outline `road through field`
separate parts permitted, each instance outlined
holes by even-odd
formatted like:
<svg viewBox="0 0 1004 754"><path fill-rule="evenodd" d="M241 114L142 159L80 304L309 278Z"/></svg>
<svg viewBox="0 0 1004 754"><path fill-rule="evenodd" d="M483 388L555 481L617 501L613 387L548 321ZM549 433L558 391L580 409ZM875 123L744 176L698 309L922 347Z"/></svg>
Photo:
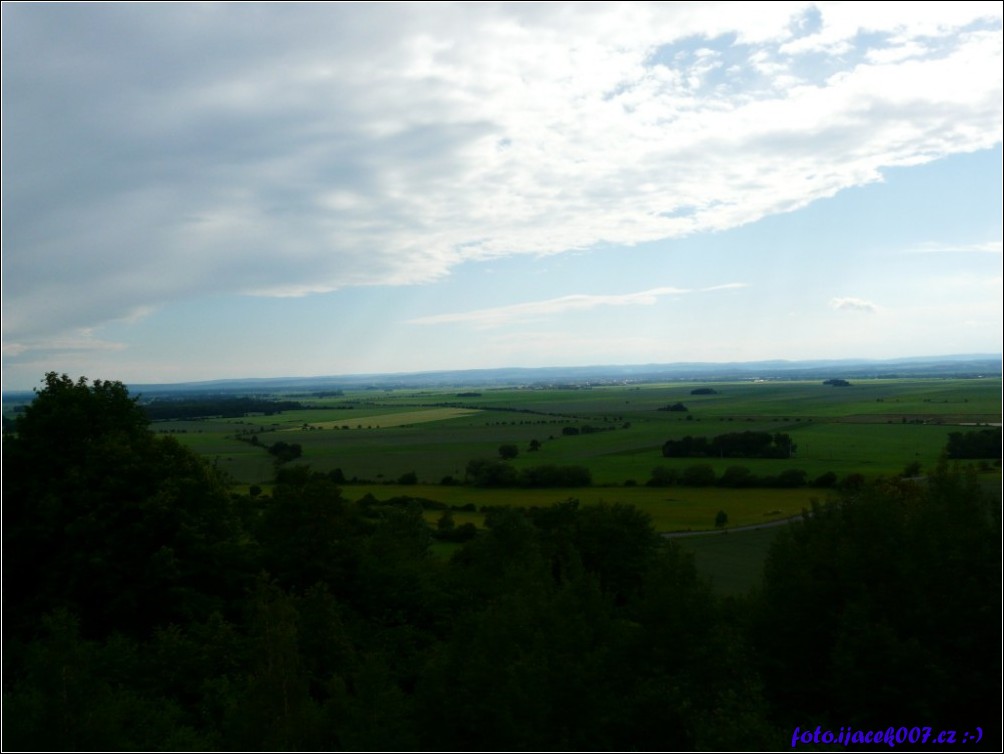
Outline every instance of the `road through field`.
<svg viewBox="0 0 1004 754"><path fill-rule="evenodd" d="M665 532L661 533L663 537L670 538L674 538L698 536L704 536L717 534L736 533L761 529L771 528L785 525L795 521L802 520L803 516L801 514L765 523L748 525L723 529L716 529L695 531L675 532Z"/></svg>

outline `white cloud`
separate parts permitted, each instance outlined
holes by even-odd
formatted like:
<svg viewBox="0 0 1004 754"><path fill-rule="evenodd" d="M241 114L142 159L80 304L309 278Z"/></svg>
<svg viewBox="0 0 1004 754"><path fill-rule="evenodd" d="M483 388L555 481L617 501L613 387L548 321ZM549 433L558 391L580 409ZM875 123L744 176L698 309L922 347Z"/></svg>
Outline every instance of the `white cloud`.
<svg viewBox="0 0 1004 754"><path fill-rule="evenodd" d="M931 242L922 244L909 250L905 253L916 254L949 253L969 253L1002 255L1002 241L988 241L990 242L976 243L948 244Z"/></svg>
<svg viewBox="0 0 1004 754"><path fill-rule="evenodd" d="M878 306L871 302L857 298L851 297L836 297L830 300L830 307L836 310L843 311L853 311L871 313L875 313L879 310Z"/></svg>
<svg viewBox="0 0 1004 754"><path fill-rule="evenodd" d="M127 348L126 344L88 337L82 337L74 339L60 338L48 340L20 342L3 342L2 347L3 354L9 356L18 356L31 352L45 352L49 353L62 352L83 352L120 351Z"/></svg>
<svg viewBox="0 0 1004 754"><path fill-rule="evenodd" d="M51 339L146 308L215 293L301 295L358 285L427 283L441 278L460 262L523 254L554 254L604 243L625 245L735 227L881 178L882 170L994 146L1002 130L1000 4L819 4L819 24L809 24L813 3L612 3L510 5L393 5L373 4L160 6L15 4L4 8L4 334L14 342ZM619 303L586 297L550 301L551 312ZM533 309L482 315L487 319L547 313ZM823 60L812 70L799 56L806 51Z"/></svg>
<svg viewBox="0 0 1004 754"><path fill-rule="evenodd" d="M430 325L458 323L484 327L490 327L530 320L534 320L574 311L583 311L605 306L626 306L653 305L661 298L691 293L695 290L670 287L660 287L634 293L601 295L575 294L545 300L477 310L426 316L408 320L408 324ZM714 291L746 287L741 283L730 283L702 289L700 291Z"/></svg>

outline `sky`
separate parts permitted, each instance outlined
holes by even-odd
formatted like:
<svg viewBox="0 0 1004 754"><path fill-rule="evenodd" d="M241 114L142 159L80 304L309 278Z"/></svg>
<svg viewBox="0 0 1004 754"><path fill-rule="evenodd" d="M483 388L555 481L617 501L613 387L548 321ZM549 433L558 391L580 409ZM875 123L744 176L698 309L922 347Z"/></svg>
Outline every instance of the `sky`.
<svg viewBox="0 0 1004 754"><path fill-rule="evenodd" d="M132 383L513 367L915 356L1002 352L1002 6L1001 2L479 3L40 4L13 2L2 5L2 380L4 390L35 388L47 371Z"/></svg>

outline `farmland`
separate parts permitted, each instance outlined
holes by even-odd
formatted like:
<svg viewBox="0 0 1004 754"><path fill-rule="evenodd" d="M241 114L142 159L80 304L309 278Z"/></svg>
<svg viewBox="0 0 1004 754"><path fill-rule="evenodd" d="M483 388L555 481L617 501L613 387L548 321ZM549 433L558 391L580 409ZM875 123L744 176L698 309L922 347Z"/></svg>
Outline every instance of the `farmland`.
<svg viewBox="0 0 1004 754"><path fill-rule="evenodd" d="M815 381L680 382L656 384L505 388L360 389L320 398L277 393L274 398L299 401L302 408L275 414L153 423L154 431L171 434L212 461L230 477L236 489L268 485L275 475L274 458L264 450L274 442L295 443L303 449L299 462L322 474L339 470L346 494L354 499L369 494L380 499L410 496L457 506L473 504L477 512L466 517L480 524L482 507L504 505L535 506L570 498L588 502L628 502L649 513L661 531L711 528L716 510L726 510L730 527L790 516L816 498L825 498L828 490L809 486L792 489L730 489L721 487L645 486L657 466L677 477L697 463L710 466L718 480L729 467L745 467L755 477L773 477L792 468L803 472L809 484L828 472L841 479L853 473L872 478L933 469L951 433L1001 421L1001 379L995 377L964 379L869 379L838 387ZM519 454L508 462L518 471L542 465L578 465L590 470L592 486L572 489L484 489L464 483L469 460L497 458L502 444L515 445ZM667 440L751 431L788 434L795 448L789 458L664 458L660 449ZM986 484L1000 484L1000 465L983 463ZM396 484L408 474L413 484Z"/></svg>

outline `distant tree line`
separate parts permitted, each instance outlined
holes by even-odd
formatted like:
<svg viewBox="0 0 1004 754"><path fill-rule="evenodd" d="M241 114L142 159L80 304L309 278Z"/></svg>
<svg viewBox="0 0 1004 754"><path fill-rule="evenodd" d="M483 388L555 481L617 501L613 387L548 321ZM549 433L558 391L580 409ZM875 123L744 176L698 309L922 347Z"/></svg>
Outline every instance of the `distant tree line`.
<svg viewBox="0 0 1004 754"><path fill-rule="evenodd" d="M586 424L588 425L574 426L567 426L562 428L562 435L567 436L574 436L592 434L600 432L612 431L617 428L613 426L608 426L598 427Z"/></svg>
<svg viewBox="0 0 1004 754"><path fill-rule="evenodd" d="M467 477L473 485L480 487L517 488L552 488L589 486L592 481L591 473L588 468L578 465L561 465L547 464L519 469L505 462L488 459L475 459L468 462L466 469Z"/></svg>
<svg viewBox="0 0 1004 754"><path fill-rule="evenodd" d="M660 466L653 469L650 477L645 484L651 487L668 487L673 486L700 487L717 486L731 488L795 488L809 486L826 489L838 486L838 476L832 472L827 472L810 481L805 471L800 469L786 469L775 475L756 475L745 466L729 466L718 476L710 464L695 464L680 470ZM846 479L855 480L858 475L849 475Z"/></svg>
<svg viewBox="0 0 1004 754"><path fill-rule="evenodd" d="M706 457L729 458L790 458L797 448L788 434L751 431L728 433L709 438L701 436L686 436L679 440L667 440L662 447L662 456L670 458L689 458Z"/></svg>
<svg viewBox="0 0 1004 754"><path fill-rule="evenodd" d="M249 397L220 397L216 398L182 399L156 399L141 406L143 412L151 421L170 420L185 420L212 417L237 418L256 413L270 415L303 408L301 403L294 401L280 401Z"/></svg>

